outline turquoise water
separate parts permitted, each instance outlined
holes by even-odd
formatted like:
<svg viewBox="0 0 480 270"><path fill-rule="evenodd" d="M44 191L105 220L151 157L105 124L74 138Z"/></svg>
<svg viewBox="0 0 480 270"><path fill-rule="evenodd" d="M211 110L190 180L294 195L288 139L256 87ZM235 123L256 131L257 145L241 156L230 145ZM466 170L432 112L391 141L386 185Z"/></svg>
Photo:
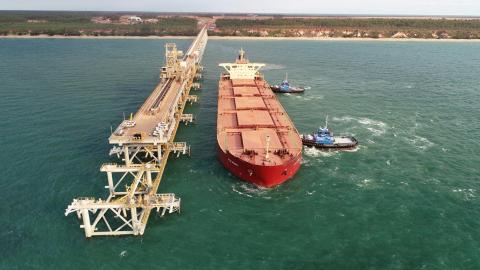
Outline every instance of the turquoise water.
<svg viewBox="0 0 480 270"><path fill-rule="evenodd" d="M206 69L200 103L186 109L197 116L197 124L179 129L178 141L189 141L192 146L192 157L170 160L159 192L174 192L182 198L182 213L161 217L152 216L144 237L96 238L86 240L75 215L64 217L64 210L74 197L85 196L106 197L106 176L98 171L102 163L115 160L108 156L110 126L119 124L123 113L135 112L158 81L158 72L163 60L163 41L156 40L0 40L0 113L2 117L0 147L0 269L372 269L480 269L480 188L479 184L480 120L480 43L303 41L209 41L204 60ZM216 87L220 70L216 63L233 60L240 46L244 48L251 60L269 63L264 72L270 83L280 82L286 71L292 84L312 87L304 95L281 95L281 100L300 132L309 132L322 124L327 114L332 131L353 133L362 144L357 152L329 153L306 149L302 168L293 180L273 189L259 189L237 180L221 167L215 156ZM179 47L186 48L190 40L177 40Z"/></svg>

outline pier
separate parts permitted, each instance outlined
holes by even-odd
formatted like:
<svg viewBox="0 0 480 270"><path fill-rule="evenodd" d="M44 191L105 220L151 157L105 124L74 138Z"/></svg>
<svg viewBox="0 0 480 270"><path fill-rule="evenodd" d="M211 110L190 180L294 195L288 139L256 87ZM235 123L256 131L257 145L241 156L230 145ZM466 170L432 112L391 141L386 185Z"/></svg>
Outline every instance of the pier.
<svg viewBox="0 0 480 270"><path fill-rule="evenodd" d="M198 97L190 94L190 89L200 89L200 85L196 80L201 78L202 65L200 65L208 38L207 27L203 27L185 54L177 48L174 43L166 43L165 48L165 66L161 68L160 77L161 81L137 112L126 119L114 130L109 138L109 142L112 146L109 155L116 155L121 162L117 164L103 164L99 170L106 173L107 183L105 187L110 192L106 199L89 198L85 197L77 198L67 207L65 215L76 213L87 238L95 236L143 235L150 215L153 209L162 216L168 213L180 212L180 206L181 200L174 193L161 194L157 193L170 154L183 155L190 155L190 148L186 142L174 142L175 136L180 123L192 123L195 119L193 115L183 113L185 106L189 103L197 102Z"/></svg>

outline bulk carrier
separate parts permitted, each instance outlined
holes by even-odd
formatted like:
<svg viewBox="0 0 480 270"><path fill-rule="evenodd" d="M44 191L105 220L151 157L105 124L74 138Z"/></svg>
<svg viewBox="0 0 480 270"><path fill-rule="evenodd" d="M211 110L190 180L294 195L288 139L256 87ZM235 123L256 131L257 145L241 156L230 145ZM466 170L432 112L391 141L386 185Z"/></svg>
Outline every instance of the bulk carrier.
<svg viewBox="0 0 480 270"><path fill-rule="evenodd" d="M217 132L218 155L221 162L231 173L242 179L262 187L272 187L282 183L294 176L300 167L302 155L302 141L293 123L259 71L266 64L256 63L250 63L245 57L245 53L242 49L235 63L223 63L219 65L227 71L220 76L218 99Z"/></svg>

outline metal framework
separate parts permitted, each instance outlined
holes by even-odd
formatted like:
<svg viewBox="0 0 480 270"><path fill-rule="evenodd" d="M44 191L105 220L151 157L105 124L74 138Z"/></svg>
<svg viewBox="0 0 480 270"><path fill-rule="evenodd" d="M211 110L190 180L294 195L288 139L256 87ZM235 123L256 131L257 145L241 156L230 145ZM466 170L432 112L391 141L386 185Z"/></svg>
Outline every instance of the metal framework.
<svg viewBox="0 0 480 270"><path fill-rule="evenodd" d="M180 65L181 57L183 56L183 52L178 50L175 43L167 43L165 46L165 66L162 68L160 76L162 80L167 80L175 77L179 74L181 73L181 69Z"/></svg>
<svg viewBox="0 0 480 270"><path fill-rule="evenodd" d="M183 53L177 50L175 44L170 43L166 44L165 66L161 71L162 81L136 115L129 120L124 120L112 135L109 140L113 147L110 151L110 155L115 155L121 160L123 164L102 164L100 171L106 173L108 194L107 200L82 197L74 199L65 211L65 215L76 213L82 224L86 237L98 236L143 235L151 212L154 208L161 217L167 213L180 212L180 199L172 193L156 194L170 153L179 155L190 155L190 147L184 142L173 142L174 138L181 121L186 124L194 122L194 116L190 114L182 114L187 102L192 103L198 101L198 96L189 96L190 88L200 88L200 83L194 83L195 79L202 78L199 74L203 69L200 64L208 38L206 28L203 28L190 47L186 55L181 59ZM166 131L159 134L150 132L152 119L164 119L157 125ZM143 123L136 130L132 131L138 123Z"/></svg>

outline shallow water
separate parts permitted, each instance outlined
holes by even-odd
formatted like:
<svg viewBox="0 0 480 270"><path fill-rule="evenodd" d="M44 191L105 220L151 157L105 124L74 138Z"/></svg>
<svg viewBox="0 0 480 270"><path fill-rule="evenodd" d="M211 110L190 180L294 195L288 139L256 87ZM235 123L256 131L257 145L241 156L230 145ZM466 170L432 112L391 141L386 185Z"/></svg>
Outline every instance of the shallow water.
<svg viewBox="0 0 480 270"><path fill-rule="evenodd" d="M206 68L199 104L189 107L186 111L197 115L197 124L179 129L178 140L192 143L192 158L171 158L159 192L175 192L182 200L182 213L159 218L153 215L143 237L102 238L85 239L75 216L64 217L64 210L74 197L85 196L105 197L106 176L98 171L101 164L109 161L107 139L112 125L116 127L124 113L135 112L158 82L158 71L162 64L164 40L0 40L0 112L2 116L0 202L0 269L129 269L147 267L158 269L477 269L480 265L480 188L479 184L480 90L480 43L302 41L209 41L203 63ZM300 132L310 132L323 123L327 114L334 133L353 133L362 144L356 152L326 153L306 148L302 168L293 180L273 189L260 189L235 179L218 162L215 154L216 88L220 69L216 63L233 61L240 46L244 48L252 61L270 63L264 73L270 83L280 82L287 71L292 84L310 87L303 95L280 95L281 101ZM179 47L186 49L190 40L177 40Z"/></svg>

